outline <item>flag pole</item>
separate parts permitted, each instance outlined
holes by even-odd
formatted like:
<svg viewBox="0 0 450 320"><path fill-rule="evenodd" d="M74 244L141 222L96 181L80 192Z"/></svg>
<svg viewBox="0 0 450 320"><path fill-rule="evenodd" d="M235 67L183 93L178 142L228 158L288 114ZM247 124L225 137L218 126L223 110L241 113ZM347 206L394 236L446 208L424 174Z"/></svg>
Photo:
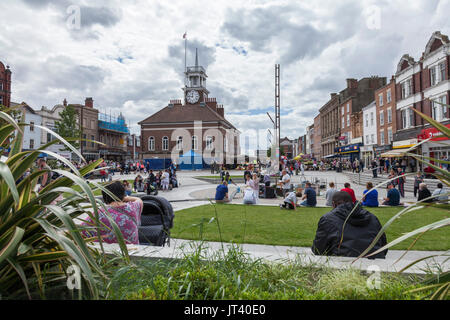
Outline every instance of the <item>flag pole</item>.
<svg viewBox="0 0 450 320"><path fill-rule="evenodd" d="M185 32L183 36L183 37L185 41L185 62L184 60L185 64L185 88L187 85L187 79L186 75L187 69L187 57L186 59L187 55L187 32Z"/></svg>

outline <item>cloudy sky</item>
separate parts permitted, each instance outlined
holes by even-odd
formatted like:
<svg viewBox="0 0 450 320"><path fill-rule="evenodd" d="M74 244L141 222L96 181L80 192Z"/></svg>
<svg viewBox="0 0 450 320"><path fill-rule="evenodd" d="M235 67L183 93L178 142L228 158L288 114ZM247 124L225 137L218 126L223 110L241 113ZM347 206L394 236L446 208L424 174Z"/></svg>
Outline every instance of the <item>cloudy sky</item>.
<svg viewBox="0 0 450 320"><path fill-rule="evenodd" d="M226 116L245 136L250 136L250 149L256 149L255 130L260 131L260 147L265 147L265 131L272 125L265 112L273 112L274 98L274 64L281 64L281 135L293 138L302 135L318 113L318 109L328 101L331 92L341 91L346 85L346 78L360 78L373 75L391 77L401 56L406 52L418 60L432 32L438 30L450 36L450 0L371 1L327 0L310 1L266 0L189 1L109 0L84 1L80 0L1 0L0 4L1 20L0 45L0 61L10 65L13 75L12 101L24 101L37 110L44 105L50 108L66 99L71 103L83 103L86 97L93 97L95 106L102 112L125 115L134 132L139 132L137 123L168 104L169 99L182 99L184 60L184 42L182 38L185 31L188 39L187 65L194 65L195 47L199 49L199 63L207 68L209 95L224 104Z"/></svg>

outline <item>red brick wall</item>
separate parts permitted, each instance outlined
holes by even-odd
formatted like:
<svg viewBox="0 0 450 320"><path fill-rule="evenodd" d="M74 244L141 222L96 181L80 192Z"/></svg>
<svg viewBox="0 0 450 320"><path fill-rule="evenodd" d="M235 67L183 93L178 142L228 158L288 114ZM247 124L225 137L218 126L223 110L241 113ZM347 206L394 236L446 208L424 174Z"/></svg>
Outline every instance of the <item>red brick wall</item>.
<svg viewBox="0 0 450 320"><path fill-rule="evenodd" d="M422 90L426 89L426 88L430 87L431 83L430 78L430 73L428 67L426 68L424 68L422 72Z"/></svg>

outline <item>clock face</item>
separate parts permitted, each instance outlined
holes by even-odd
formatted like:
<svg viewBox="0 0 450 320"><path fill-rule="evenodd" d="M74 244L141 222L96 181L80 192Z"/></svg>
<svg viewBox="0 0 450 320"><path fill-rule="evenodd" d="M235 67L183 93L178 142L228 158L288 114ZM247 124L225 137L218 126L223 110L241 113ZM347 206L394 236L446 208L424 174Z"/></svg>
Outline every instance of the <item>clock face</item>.
<svg viewBox="0 0 450 320"><path fill-rule="evenodd" d="M198 92L194 90L192 90L188 92L186 96L187 101L192 104L196 103L199 99L200 96Z"/></svg>

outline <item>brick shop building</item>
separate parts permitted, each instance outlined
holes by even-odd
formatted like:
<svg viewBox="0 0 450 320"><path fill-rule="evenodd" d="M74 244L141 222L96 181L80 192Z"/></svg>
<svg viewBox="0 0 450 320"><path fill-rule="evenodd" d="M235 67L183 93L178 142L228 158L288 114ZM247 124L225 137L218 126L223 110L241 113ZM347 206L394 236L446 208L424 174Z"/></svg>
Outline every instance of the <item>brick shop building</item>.
<svg viewBox="0 0 450 320"><path fill-rule="evenodd" d="M11 99L11 72L8 66L4 67L6 66L0 61L0 105L4 105L8 108L10 107Z"/></svg>

